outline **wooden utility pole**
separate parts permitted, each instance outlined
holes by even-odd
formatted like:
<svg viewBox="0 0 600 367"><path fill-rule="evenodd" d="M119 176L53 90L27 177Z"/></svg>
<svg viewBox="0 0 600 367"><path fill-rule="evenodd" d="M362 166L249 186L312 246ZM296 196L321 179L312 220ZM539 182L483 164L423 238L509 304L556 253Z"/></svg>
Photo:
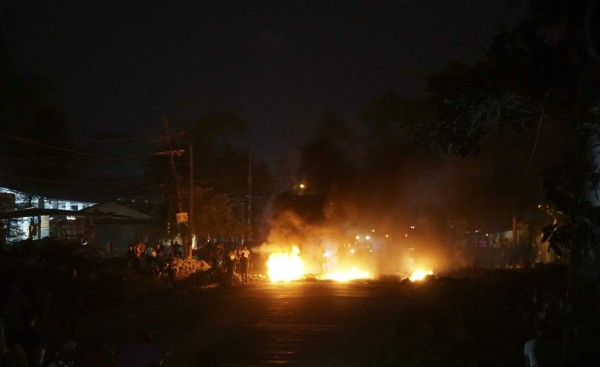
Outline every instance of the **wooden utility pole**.
<svg viewBox="0 0 600 367"><path fill-rule="evenodd" d="M188 253L188 258L192 258L193 238L194 240L193 227L194 200L194 185L193 162L193 143L189 142L189 182L190 198L188 222L189 232L189 238L190 246Z"/></svg>
<svg viewBox="0 0 600 367"><path fill-rule="evenodd" d="M163 121L165 130L165 137L167 144L168 149L164 150L155 154L160 155L167 155L169 159L170 166L174 182L175 193L177 205L177 214L178 232L181 237L182 245L185 246L186 242L184 239L184 232L181 228L181 223L186 222L181 219L184 213L183 210L183 205L181 195L181 191L179 185L179 181L176 170L175 165L175 156L181 156L185 151L182 149L175 149L173 145L173 137L170 132L168 119L165 117L163 117Z"/></svg>
<svg viewBox="0 0 600 367"><path fill-rule="evenodd" d="M252 157L249 151L248 158L248 201L247 232L247 240L250 241L252 240Z"/></svg>

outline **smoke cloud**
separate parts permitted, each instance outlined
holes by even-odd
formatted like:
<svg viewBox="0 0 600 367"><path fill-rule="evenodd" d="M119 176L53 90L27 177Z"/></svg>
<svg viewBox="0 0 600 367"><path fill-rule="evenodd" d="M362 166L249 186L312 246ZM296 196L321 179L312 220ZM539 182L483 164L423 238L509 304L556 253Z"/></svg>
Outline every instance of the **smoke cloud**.
<svg viewBox="0 0 600 367"><path fill-rule="evenodd" d="M519 136L498 134L485 140L483 154L478 158L458 158L445 156L436 152L427 151L401 133L372 135L366 140L360 139L357 133L339 118L332 117L323 120L313 136L300 150L295 182L274 200L270 216L270 235L260 250L267 253L275 251L288 251L291 246L298 246L303 258L311 264L311 272L320 273L330 267L362 266L374 275L396 274L404 276L417 266L442 271L448 268L465 265L469 260L462 259L450 242L451 232L447 223L453 220L463 220L471 226L492 230L510 229L513 210L518 207L532 207L543 197L538 174L524 177L523 172L531 152L527 133Z"/></svg>

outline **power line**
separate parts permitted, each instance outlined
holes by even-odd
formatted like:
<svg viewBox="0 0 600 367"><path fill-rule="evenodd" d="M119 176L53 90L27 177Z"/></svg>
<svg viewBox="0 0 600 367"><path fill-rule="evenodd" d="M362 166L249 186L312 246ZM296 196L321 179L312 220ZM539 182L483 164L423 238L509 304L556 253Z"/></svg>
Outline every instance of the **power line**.
<svg viewBox="0 0 600 367"><path fill-rule="evenodd" d="M107 156L103 156L87 152L79 151L71 149L60 147L38 142L32 140L14 136L2 133L0 133L0 136L10 139L34 145L36 145L52 149L73 153L78 154L84 156L88 156L100 158L116 160L123 161L127 162L129 160L116 157Z"/></svg>
<svg viewBox="0 0 600 367"><path fill-rule="evenodd" d="M154 135L148 135L148 136L120 138L92 139L72 139L73 142L80 143L112 143L125 142L140 141L144 143L149 142L154 142L161 137Z"/></svg>
<svg viewBox="0 0 600 367"><path fill-rule="evenodd" d="M58 183L69 184L73 184L90 185L97 184L101 185L110 184L117 184L129 182L135 182L140 180L138 179L132 179L120 181L108 182L82 182L70 181L56 180L36 178L19 176L12 175L8 174L4 174L0 173L0 176L5 177L16 179L31 181L40 182Z"/></svg>

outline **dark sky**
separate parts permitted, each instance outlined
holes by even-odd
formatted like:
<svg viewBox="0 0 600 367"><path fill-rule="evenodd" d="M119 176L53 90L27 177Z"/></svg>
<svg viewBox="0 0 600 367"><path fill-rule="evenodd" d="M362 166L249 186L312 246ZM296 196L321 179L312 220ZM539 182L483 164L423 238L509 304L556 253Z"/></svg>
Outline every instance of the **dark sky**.
<svg viewBox="0 0 600 367"><path fill-rule="evenodd" d="M11 55L22 72L48 75L54 86L57 105L69 115L77 136L86 137L97 131L149 135L162 133L162 116L168 116L176 128L192 123L203 113L224 109L237 113L247 121L253 137L252 150L266 156L278 154L302 142L323 114L332 112L350 121L356 120L358 110L371 100L387 92L413 96L423 93L427 75L438 70L450 60L470 60L476 58L501 24L511 24L518 15L501 1L482 0L310 1L67 1L27 0L18 2L1 2L2 28Z"/></svg>

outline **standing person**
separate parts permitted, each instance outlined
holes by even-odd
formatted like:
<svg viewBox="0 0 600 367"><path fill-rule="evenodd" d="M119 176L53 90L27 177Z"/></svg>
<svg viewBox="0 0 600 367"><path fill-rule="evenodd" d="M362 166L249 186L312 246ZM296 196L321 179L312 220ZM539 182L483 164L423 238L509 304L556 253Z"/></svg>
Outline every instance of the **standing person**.
<svg viewBox="0 0 600 367"><path fill-rule="evenodd" d="M180 258L184 258L184 248L182 244L179 244L178 248L179 252L178 250L179 256Z"/></svg>
<svg viewBox="0 0 600 367"><path fill-rule="evenodd" d="M134 270L136 267L136 252L134 248L134 245L130 245L128 248L127 252L127 256L128 264L130 270Z"/></svg>
<svg viewBox="0 0 600 367"><path fill-rule="evenodd" d="M173 257L181 258L180 257L180 249L181 245L177 242L179 241L175 241L173 245Z"/></svg>
<svg viewBox="0 0 600 367"><path fill-rule="evenodd" d="M164 248L160 242L158 242L155 247L156 255L157 259L160 261L164 255Z"/></svg>
<svg viewBox="0 0 600 367"><path fill-rule="evenodd" d="M24 312L23 317L25 324L24 329L18 331L16 338L16 342L21 345L27 358L29 367L42 367L46 350L44 338L41 332L36 325L38 318L38 314L32 308Z"/></svg>
<svg viewBox="0 0 600 367"><path fill-rule="evenodd" d="M145 330L140 330L135 332L132 340L124 346L120 354L117 362L116 367L156 367L162 365L162 354L158 348L154 345L151 342L150 334Z"/></svg>
<svg viewBox="0 0 600 367"><path fill-rule="evenodd" d="M11 283L7 294L2 294L0 301L0 348L2 352L0 355L0 366L10 366L27 367L28 365L26 352L19 337L21 333L26 327L26 316L27 311L32 309L32 304L30 300L19 281L13 280Z"/></svg>
<svg viewBox="0 0 600 367"><path fill-rule="evenodd" d="M0 319L0 366L28 367L28 362L26 352L23 347L19 344L14 342L13 340L9 341L7 335L9 332L6 327L1 318Z"/></svg>
<svg viewBox="0 0 600 367"><path fill-rule="evenodd" d="M109 258L113 256L113 244L112 237L106 244L106 254Z"/></svg>
<svg viewBox="0 0 600 367"><path fill-rule="evenodd" d="M152 276L156 271L156 258L157 256L156 251L152 246L148 246L146 252L146 260L147 270Z"/></svg>
<svg viewBox="0 0 600 367"><path fill-rule="evenodd" d="M65 341L65 348L72 348L75 344L75 330L76 320L83 307L83 300L78 272L76 268L60 268L59 271L60 272L53 296L54 300L54 310L61 329L62 335Z"/></svg>
<svg viewBox="0 0 600 367"><path fill-rule="evenodd" d="M141 271L142 267L142 261L144 258L146 250L146 248L145 244L141 241L140 241L136 244L135 248L136 260L136 269Z"/></svg>
<svg viewBox="0 0 600 367"><path fill-rule="evenodd" d="M224 266L225 266L225 254L224 247L220 242L216 247L216 267L222 271Z"/></svg>
<svg viewBox="0 0 600 367"><path fill-rule="evenodd" d="M242 284L246 284L248 281L248 276L250 251L248 250L246 246L244 246L242 250L240 252L240 260L241 270Z"/></svg>
<svg viewBox="0 0 600 367"><path fill-rule="evenodd" d="M227 281L227 285L233 285L234 273L235 267L237 262L237 258L234 250L230 251L229 251L228 255L226 258L226 267Z"/></svg>

